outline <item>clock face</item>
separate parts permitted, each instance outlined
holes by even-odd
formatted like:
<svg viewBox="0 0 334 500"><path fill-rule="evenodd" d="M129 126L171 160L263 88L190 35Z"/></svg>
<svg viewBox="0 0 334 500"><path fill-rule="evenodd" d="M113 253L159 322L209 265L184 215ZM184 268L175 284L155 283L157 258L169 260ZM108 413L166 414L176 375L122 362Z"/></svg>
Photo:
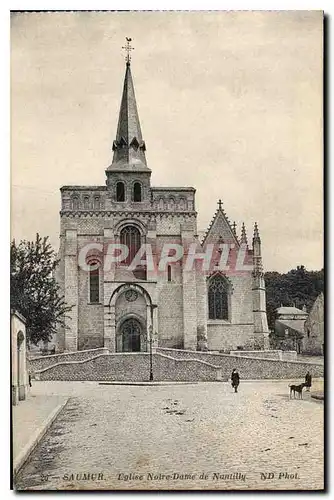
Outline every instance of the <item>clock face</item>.
<svg viewBox="0 0 334 500"><path fill-rule="evenodd" d="M130 289L125 292L125 297L127 301L131 302L136 300L138 296L138 292L136 290Z"/></svg>

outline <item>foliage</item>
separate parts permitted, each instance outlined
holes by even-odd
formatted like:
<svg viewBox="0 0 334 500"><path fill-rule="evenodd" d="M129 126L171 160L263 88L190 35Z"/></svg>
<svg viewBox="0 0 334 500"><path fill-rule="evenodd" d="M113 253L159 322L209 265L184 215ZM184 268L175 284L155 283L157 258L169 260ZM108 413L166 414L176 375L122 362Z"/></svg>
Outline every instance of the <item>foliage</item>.
<svg viewBox="0 0 334 500"><path fill-rule="evenodd" d="M41 238L38 233L34 242L22 241L17 245L14 239L11 243L11 285L10 289L11 301L11 308L22 314L26 319L27 340L35 345L40 341L49 341L58 324L64 324L65 315L73 308L66 305L54 275L58 262L55 252L48 241L48 237Z"/></svg>
<svg viewBox="0 0 334 500"><path fill-rule="evenodd" d="M276 309L282 306L295 306L301 310L305 304L307 312L309 312L314 302L319 294L324 291L324 269L317 271L307 271L305 267L301 265L285 274L281 274L277 272L265 272L266 293L267 313L269 329L273 331L276 317Z"/></svg>

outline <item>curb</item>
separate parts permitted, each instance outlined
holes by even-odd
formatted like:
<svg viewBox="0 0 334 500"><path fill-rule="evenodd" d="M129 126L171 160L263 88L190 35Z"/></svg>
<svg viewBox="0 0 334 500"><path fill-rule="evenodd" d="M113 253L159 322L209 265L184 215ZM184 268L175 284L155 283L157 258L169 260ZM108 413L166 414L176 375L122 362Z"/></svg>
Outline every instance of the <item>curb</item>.
<svg viewBox="0 0 334 500"><path fill-rule="evenodd" d="M13 474L17 474L29 457L36 447L40 442L59 414L68 402L69 398L67 398L64 402L57 406L49 415L45 420L41 426L36 431L23 449L13 461Z"/></svg>

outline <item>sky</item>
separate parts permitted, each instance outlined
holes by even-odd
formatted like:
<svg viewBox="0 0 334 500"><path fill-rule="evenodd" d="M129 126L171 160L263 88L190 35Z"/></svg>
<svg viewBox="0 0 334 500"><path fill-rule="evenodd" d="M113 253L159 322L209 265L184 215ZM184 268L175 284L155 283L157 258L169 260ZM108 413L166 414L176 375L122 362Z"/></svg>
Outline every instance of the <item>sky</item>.
<svg viewBox="0 0 334 500"><path fill-rule="evenodd" d="M195 186L199 235L206 230L215 212L219 197L230 220L238 223L238 233L244 220L251 241L254 221L258 221L265 270L287 271L299 265L315 271L323 266L323 242L322 15L320 11L228 12L96 12L11 14L11 233L17 239L34 239L35 234L47 235L57 250L59 233L60 187L64 185L105 185L105 170L112 160L112 142L115 137L125 69L123 47L126 35L132 37L134 49L131 66L148 165L152 171L151 185L156 186Z"/></svg>

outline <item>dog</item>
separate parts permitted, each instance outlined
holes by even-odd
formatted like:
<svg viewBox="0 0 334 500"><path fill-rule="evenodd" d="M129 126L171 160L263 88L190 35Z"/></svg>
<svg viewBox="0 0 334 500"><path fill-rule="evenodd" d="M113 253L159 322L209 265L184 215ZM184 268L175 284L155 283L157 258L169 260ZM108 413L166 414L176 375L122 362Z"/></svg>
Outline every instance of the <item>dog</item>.
<svg viewBox="0 0 334 500"><path fill-rule="evenodd" d="M290 400L292 397L292 392L293 394L295 399L296 392L299 396L299 399L303 399L302 395L302 391L303 389L306 385L307 384L303 383L299 385L293 385L293 384L288 386L290 389Z"/></svg>

